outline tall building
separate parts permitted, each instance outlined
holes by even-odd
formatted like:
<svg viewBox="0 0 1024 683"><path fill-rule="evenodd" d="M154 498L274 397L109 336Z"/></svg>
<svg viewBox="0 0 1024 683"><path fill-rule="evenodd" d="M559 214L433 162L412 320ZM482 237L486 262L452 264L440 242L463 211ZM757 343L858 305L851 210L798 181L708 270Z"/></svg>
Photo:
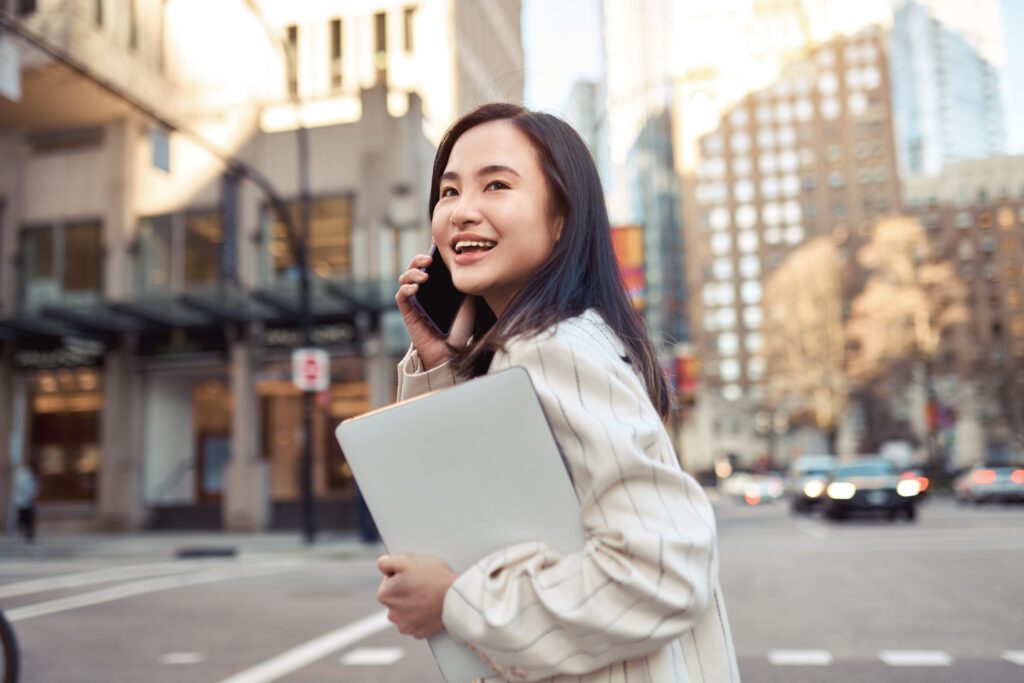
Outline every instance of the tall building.
<svg viewBox="0 0 1024 683"><path fill-rule="evenodd" d="M906 211L921 220L935 249L954 267L967 292L969 319L946 336L937 352L933 372L947 381L937 383L941 400L956 408L961 418L977 422L984 437L983 448L972 452L959 451L962 460L954 464L965 467L988 460L999 461L1003 451L1024 448L1024 157L1005 157L953 163L935 177L912 179L905 189Z"/></svg>
<svg viewBox="0 0 1024 683"><path fill-rule="evenodd" d="M1001 42L974 40L943 22L924 5L915 1L907 1L896 10L890 37L890 65L893 91L892 96L901 176L938 174L946 163L952 160L986 158L1004 153L1006 141L999 65L985 55L999 55ZM998 10L998 3L982 3L982 8L994 5Z"/></svg>
<svg viewBox="0 0 1024 683"><path fill-rule="evenodd" d="M394 277L430 243L426 204L435 136L457 114L488 98L522 100L517 3L495 3L490 17L478 3L456 1L332 3L140 1L131 3L38 1L15 18L19 59L20 98L0 98L0 516L4 515L12 462L30 462L41 480L40 517L93 528L192 527L247 529L296 527L300 510L303 395L291 382L291 351L304 343L298 257L288 231L306 225L312 341L329 353L330 387L318 396L312 415L313 486L321 526L352 526L355 522L353 481L332 433L337 421L392 401L395 359L407 342L393 305ZM71 66L27 46L39 41L66 54Z"/></svg>
<svg viewBox="0 0 1024 683"><path fill-rule="evenodd" d="M611 163L610 213L613 224L642 226L646 294L645 319L660 353L666 357L672 357L675 345L687 340L689 336L682 310L686 296L679 214L671 96L671 75L672 3L665 0L644 0L640 2L605 0L603 10L607 89L606 113Z"/></svg>
<svg viewBox="0 0 1024 683"><path fill-rule="evenodd" d="M399 116L404 108L404 94L417 93L422 100L428 138L437 144L446 129L457 117L483 103L494 101L523 102L524 64L520 27L521 1L482 0L374 0L362 3L339 3L332 0L311 0L299 3L276 0L258 0L266 30L284 38L297 55L293 67L276 55L268 57L266 95L280 106L266 108L263 113L264 129L284 129L294 126L296 117L310 125L348 121L357 116L360 91L386 81L389 87L389 112ZM297 112L290 102L295 95L303 101Z"/></svg>
<svg viewBox="0 0 1024 683"><path fill-rule="evenodd" d="M899 209L899 200L884 33L877 28L827 42L784 67L776 83L747 95L722 115L714 129L698 139L696 171L684 177L685 233L690 318L701 367L701 398L715 403L723 413L745 412L744 424L752 424L750 417L767 398L763 302L766 279L792 251L814 238L825 235L850 254L869 236L873 220Z"/></svg>

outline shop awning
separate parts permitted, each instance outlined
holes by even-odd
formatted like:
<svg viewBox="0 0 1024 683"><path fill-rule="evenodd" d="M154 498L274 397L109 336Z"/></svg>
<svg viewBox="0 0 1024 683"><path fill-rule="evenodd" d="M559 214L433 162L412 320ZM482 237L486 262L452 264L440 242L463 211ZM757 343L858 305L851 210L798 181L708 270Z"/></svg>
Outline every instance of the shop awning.
<svg viewBox="0 0 1024 683"><path fill-rule="evenodd" d="M44 343L55 343L66 337L89 337L96 338L100 336L93 331L79 329L57 321L52 321L42 317L23 315L0 319L0 331L8 340L29 345Z"/></svg>
<svg viewBox="0 0 1024 683"><path fill-rule="evenodd" d="M43 307L40 312L43 317L102 337L115 337L124 333L141 331L143 327L140 321L132 317L121 314L114 310L105 301L94 304L79 306L57 305Z"/></svg>
<svg viewBox="0 0 1024 683"><path fill-rule="evenodd" d="M150 328L188 328L208 326L220 322L214 317L184 305L175 298L169 295L164 297L156 297L129 301L110 303L110 308L117 313L134 318Z"/></svg>

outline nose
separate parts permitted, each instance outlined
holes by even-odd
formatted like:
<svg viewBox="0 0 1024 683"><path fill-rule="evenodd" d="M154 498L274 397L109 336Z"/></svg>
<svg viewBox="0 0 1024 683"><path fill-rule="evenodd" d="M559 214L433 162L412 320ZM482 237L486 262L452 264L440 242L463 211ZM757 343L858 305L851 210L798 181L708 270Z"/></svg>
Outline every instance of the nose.
<svg viewBox="0 0 1024 683"><path fill-rule="evenodd" d="M480 222L481 216L475 195L467 192L459 196L458 201L453 210L450 217L451 224L457 227L476 224Z"/></svg>

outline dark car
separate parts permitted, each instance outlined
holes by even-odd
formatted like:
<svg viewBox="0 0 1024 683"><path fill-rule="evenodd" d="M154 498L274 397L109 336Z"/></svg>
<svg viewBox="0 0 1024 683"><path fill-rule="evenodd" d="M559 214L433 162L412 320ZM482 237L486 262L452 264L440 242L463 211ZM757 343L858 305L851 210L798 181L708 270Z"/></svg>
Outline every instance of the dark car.
<svg viewBox="0 0 1024 683"><path fill-rule="evenodd" d="M916 507L920 484L916 479L903 479L899 470L888 460L881 458L867 458L838 466L833 472L826 487L824 501L824 514L831 519L844 519L855 513L883 513L892 521L901 513L910 521L916 519Z"/></svg>

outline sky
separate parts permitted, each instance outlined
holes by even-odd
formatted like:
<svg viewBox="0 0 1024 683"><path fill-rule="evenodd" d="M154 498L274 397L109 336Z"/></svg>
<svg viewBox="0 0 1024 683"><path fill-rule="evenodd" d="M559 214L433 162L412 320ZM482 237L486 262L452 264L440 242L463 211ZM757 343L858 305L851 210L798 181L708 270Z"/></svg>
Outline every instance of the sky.
<svg viewBox="0 0 1024 683"><path fill-rule="evenodd" d="M1007 62L1004 74L1005 79L1004 90L1007 100L1005 104L1005 118L1007 126L1009 153L1024 154L1024 43L1021 39L1021 32L1024 27L1024 0L1003 0L1002 7L1005 45L1007 50Z"/></svg>
<svg viewBox="0 0 1024 683"><path fill-rule="evenodd" d="M572 87L580 79L597 79L603 71L603 61L601 41L600 0L523 0L522 28L525 51L525 103L527 107L555 112L562 111Z"/></svg>

